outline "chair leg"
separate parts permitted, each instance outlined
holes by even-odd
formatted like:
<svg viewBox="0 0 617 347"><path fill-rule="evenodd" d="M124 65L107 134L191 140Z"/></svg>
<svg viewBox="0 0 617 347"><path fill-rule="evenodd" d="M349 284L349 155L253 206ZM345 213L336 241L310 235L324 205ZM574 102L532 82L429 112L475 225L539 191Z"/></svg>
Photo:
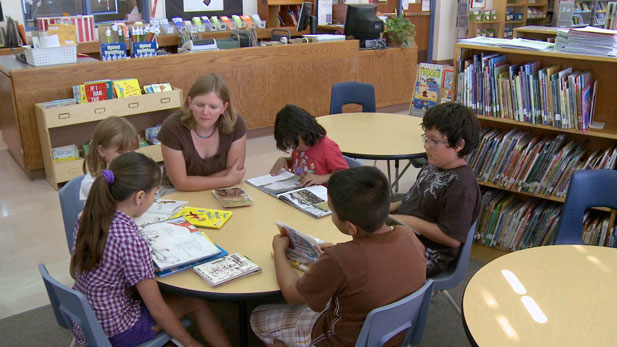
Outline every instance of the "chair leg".
<svg viewBox="0 0 617 347"><path fill-rule="evenodd" d="M441 292L446 298L453 307L457 312L459 316L462 316L461 310L457 303L455 301L447 290L440 290L437 292Z"/></svg>
<svg viewBox="0 0 617 347"><path fill-rule="evenodd" d="M70 347L75 347L77 345L76 340L74 337L73 338L69 346Z"/></svg>

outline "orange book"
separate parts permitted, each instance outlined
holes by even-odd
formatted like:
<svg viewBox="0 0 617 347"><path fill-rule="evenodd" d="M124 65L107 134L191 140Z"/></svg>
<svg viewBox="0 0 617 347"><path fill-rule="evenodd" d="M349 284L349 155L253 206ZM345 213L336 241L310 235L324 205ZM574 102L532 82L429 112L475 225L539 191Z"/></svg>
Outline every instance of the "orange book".
<svg viewBox="0 0 617 347"><path fill-rule="evenodd" d="M222 22L226 24L227 28L227 30L231 30L233 28L231 20L226 16L221 16L220 18Z"/></svg>
<svg viewBox="0 0 617 347"><path fill-rule="evenodd" d="M23 44L26 44L27 42L24 26L21 24L19 24L18 27L19 27L19 31Z"/></svg>

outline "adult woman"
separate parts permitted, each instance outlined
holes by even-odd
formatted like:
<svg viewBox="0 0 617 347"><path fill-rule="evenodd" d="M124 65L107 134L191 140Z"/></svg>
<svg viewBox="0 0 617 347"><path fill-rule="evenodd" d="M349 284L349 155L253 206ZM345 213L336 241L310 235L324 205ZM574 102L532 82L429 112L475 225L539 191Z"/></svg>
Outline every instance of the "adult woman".
<svg viewBox="0 0 617 347"><path fill-rule="evenodd" d="M208 74L198 78L193 84L180 111L168 117L164 122L157 137L161 141L163 158L165 163L161 195L171 192L169 186L181 191L197 191L234 185L240 182L245 173L244 164L246 149L246 126L242 117L236 114L231 103L228 90L223 80L215 74Z"/></svg>

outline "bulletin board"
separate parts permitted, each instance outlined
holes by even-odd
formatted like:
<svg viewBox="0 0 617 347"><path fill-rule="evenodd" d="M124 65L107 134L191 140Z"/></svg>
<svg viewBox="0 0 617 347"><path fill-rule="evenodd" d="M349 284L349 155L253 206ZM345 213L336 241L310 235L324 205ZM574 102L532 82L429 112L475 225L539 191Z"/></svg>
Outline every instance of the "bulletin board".
<svg viewBox="0 0 617 347"><path fill-rule="evenodd" d="M242 0L165 0L166 14L167 18L178 17L185 19L189 19L198 16L230 16L234 14L239 15L243 14ZM185 12L185 8L190 9L190 11ZM199 10L203 8L203 12Z"/></svg>

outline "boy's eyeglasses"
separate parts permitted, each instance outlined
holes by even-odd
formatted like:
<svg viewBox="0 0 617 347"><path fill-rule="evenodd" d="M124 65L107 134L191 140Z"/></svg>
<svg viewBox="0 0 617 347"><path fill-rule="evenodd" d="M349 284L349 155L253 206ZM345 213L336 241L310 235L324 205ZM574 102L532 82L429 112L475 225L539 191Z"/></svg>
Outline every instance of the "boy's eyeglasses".
<svg viewBox="0 0 617 347"><path fill-rule="evenodd" d="M423 143L428 144L428 146L432 148L438 145L439 144L443 144L447 145L450 143L447 141L436 141L429 138L428 138L426 134L422 134L421 136Z"/></svg>

